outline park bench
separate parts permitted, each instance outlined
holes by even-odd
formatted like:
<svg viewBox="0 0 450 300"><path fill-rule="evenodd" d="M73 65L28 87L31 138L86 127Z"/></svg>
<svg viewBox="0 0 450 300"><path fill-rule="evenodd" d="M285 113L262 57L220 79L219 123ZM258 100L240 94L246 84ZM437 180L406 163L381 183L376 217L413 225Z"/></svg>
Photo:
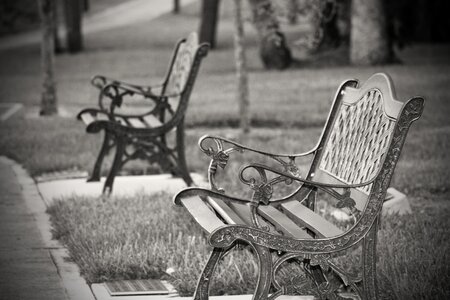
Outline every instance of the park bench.
<svg viewBox="0 0 450 300"><path fill-rule="evenodd" d="M198 44L197 33L191 33L187 38L178 42L176 46L164 81L160 85L148 86L141 86L127 83L101 76L95 76L92 80L92 84L100 90L98 108L85 108L78 114L77 118L85 123L87 133L97 133L104 130L104 138L102 146L94 165L93 171L88 181L99 181L102 162L106 154L115 146L115 154L112 165L104 185L103 192L111 193L115 176L126 162L137 159L144 159L151 163L157 163L162 170L181 177L190 186L193 182L186 166L184 143L184 119L189 99L200 65L202 58L206 56L209 48L208 44ZM175 130L175 141L168 142L167 134Z"/></svg>
<svg viewBox="0 0 450 300"><path fill-rule="evenodd" d="M338 90L318 143L311 151L298 154L276 154L262 150L257 150L218 136L205 136L200 139L199 146L204 153L211 158L208 173L210 188L190 187L179 192L174 198L175 204L184 206L197 223L206 231L209 244L213 247L211 255L199 279L194 299L208 299L210 279L219 260L237 244L248 244L256 256L259 266L259 275L253 299L273 299L282 295L311 295L320 299L343 299L347 298L377 299L376 262L376 240L383 202L410 125L422 115L424 100L416 96L404 104L396 100L391 81L387 75L379 73L374 75L360 88L356 80L345 81ZM337 222L318 209L323 203L344 211L353 217L345 224ZM229 184L221 178L230 172L220 171L226 167L240 179L232 181L230 190L223 189L223 184ZM252 162L243 164L241 155L249 155ZM288 271L280 272L288 263ZM357 270L349 268L349 262ZM292 267L297 267L296 272L292 272Z"/></svg>

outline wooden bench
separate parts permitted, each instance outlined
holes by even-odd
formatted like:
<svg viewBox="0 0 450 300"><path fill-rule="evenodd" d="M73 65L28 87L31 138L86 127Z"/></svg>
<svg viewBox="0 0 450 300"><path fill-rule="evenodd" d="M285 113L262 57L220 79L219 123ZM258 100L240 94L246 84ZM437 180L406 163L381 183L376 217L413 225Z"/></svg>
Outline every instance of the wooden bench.
<svg viewBox="0 0 450 300"><path fill-rule="evenodd" d="M193 187L180 191L174 198L176 205L183 205L196 221L208 234L208 241L214 248L199 280L194 299L207 299L210 279L219 260L239 242L249 244L259 262L259 275L253 299L273 299L281 295L312 295L321 299L336 299L340 296L373 299L377 299L376 264L376 243L379 220L384 199L410 125L421 116L424 100L418 96L405 103L396 100L391 81L386 74L375 74L360 88L356 80L345 81L338 90L326 123L317 145L310 151L298 154L276 154L262 150L256 150L226 139L214 136L203 136L199 142L200 149L211 158L209 170L210 189ZM239 172L234 172L240 179L242 187L225 192L218 184L218 175L223 176L226 165L235 170L242 160L239 155L251 154L252 162L242 166ZM324 202L344 211L352 216L351 224L337 224L316 208ZM355 250L361 257L357 275L352 273L337 262L348 257L354 263ZM280 271L288 262L298 267L299 271L286 280L280 280ZM309 157L309 166L302 172L302 160Z"/></svg>
<svg viewBox="0 0 450 300"><path fill-rule="evenodd" d="M207 54L209 48L208 44L198 44L197 33L191 33L188 38L179 41L175 48L167 74L162 84L155 86L141 86L122 82L102 76L95 76L92 81L93 85L100 89L99 102L99 108L85 108L78 114L77 118L85 123L87 133L97 133L104 130L104 137L103 144L94 165L93 171L88 181L99 181L102 162L106 154L115 146L116 151L112 166L106 179L103 191L111 193L115 176L126 162L136 159L145 159L151 163L157 163L163 171L170 172L183 178L188 186L193 183L186 165L184 142L184 119L190 95L202 60ZM168 143L166 135L175 129L175 141L172 145Z"/></svg>

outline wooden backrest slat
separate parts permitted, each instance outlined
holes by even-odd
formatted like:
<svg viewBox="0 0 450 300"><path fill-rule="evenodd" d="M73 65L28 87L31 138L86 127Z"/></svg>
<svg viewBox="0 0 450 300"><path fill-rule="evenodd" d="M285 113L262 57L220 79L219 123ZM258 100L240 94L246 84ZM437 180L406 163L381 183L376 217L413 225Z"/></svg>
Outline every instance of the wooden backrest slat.
<svg viewBox="0 0 450 300"><path fill-rule="evenodd" d="M189 198L181 199L183 205L193 217L200 226L209 233L225 224L219 220L216 215L204 201L199 197L194 196Z"/></svg>
<svg viewBox="0 0 450 300"><path fill-rule="evenodd" d="M343 233L343 231L330 222L325 219L299 202L297 201L291 201L281 205L285 213L291 218L295 221L304 226L315 233L319 237L331 237L339 235Z"/></svg>
<svg viewBox="0 0 450 300"><path fill-rule="evenodd" d="M259 206L258 209L259 214L269 221L277 230L281 231L284 235L296 238L300 238L305 239L312 238L306 231L301 228L284 214L272 206Z"/></svg>

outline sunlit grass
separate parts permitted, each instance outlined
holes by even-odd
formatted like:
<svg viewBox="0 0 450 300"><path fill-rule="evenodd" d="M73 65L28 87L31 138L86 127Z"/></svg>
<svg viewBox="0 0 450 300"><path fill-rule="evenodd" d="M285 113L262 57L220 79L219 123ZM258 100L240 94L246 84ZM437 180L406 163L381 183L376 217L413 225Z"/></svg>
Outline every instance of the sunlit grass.
<svg viewBox="0 0 450 300"><path fill-rule="evenodd" d="M183 208L172 206L171 195L161 193L150 195L139 194L129 197L104 199L75 197L56 202L49 210L54 227L54 237L59 239L68 247L71 259L77 263L83 276L91 283L117 279L162 278L169 280L183 296L192 294L202 268L205 264L211 250L201 229L189 216ZM399 299L445 299L448 294L447 283L450 278L450 269L446 263L450 258L448 247L450 240L448 233L450 220L446 217L450 211L446 209L404 216L395 216L383 217L378 246L378 270L381 289L389 287ZM251 293L255 285L257 270L256 262L249 249L238 249L231 252L221 264L216 273L212 290L212 294L242 294ZM342 261L347 265L356 260L351 256ZM165 272L170 268L175 271L169 275Z"/></svg>

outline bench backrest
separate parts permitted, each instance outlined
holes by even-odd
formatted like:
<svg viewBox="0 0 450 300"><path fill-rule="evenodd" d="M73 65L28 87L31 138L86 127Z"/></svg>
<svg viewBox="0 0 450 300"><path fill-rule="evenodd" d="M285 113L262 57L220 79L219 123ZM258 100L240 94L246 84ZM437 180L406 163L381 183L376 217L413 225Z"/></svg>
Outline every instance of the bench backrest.
<svg viewBox="0 0 450 300"><path fill-rule="evenodd" d="M407 105L396 100L391 80L387 75L379 73L374 75L362 86L357 89L358 81L352 80L343 83L338 91L326 125L322 134L317 153L308 177L321 182L332 183L359 184L378 178L388 153L393 148L397 139L406 137L406 132L397 132L400 118L409 113L406 109ZM356 202L355 206L360 212L365 208L375 183L370 185L352 189L351 196ZM389 163L395 166L398 156L389 158ZM420 106L419 117L422 111L422 106ZM384 183L386 190L389 182ZM424 100L420 98L420 104Z"/></svg>
<svg viewBox="0 0 450 300"><path fill-rule="evenodd" d="M198 66L202 58L207 54L209 46L206 44L199 44L198 37L196 32L192 32L186 39L183 39L178 42L173 55L167 74L162 94L165 95L185 94L190 92L191 85L193 84L198 71Z"/></svg>

